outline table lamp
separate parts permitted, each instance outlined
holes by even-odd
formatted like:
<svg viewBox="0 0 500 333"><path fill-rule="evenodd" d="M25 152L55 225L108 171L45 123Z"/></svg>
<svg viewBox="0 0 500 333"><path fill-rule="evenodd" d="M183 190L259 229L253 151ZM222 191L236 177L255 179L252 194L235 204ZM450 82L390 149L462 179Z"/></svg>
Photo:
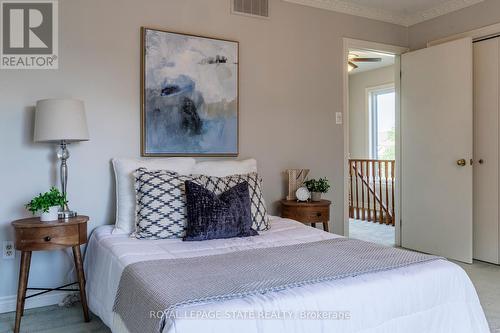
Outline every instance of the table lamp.
<svg viewBox="0 0 500 333"><path fill-rule="evenodd" d="M60 167L61 187L63 196L66 198L67 191L68 173L67 160L70 156L67 145L74 142L85 141L89 141L89 136L83 101L72 99L46 99L37 101L35 115L34 142L41 142L55 143L59 144L59 148L57 152L57 156L61 161ZM70 210L66 203L59 213L59 218L65 219L76 216L76 212Z"/></svg>

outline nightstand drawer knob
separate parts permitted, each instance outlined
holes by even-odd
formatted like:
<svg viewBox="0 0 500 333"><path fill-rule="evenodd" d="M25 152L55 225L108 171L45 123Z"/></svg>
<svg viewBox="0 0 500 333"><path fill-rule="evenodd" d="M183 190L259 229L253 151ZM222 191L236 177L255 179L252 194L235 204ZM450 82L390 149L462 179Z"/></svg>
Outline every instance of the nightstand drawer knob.
<svg viewBox="0 0 500 333"><path fill-rule="evenodd" d="M319 212L315 215L317 215L317 217L321 217L322 214Z"/></svg>
<svg viewBox="0 0 500 333"><path fill-rule="evenodd" d="M43 239L47 242L50 242L51 241L51 237L49 236L47 236Z"/></svg>

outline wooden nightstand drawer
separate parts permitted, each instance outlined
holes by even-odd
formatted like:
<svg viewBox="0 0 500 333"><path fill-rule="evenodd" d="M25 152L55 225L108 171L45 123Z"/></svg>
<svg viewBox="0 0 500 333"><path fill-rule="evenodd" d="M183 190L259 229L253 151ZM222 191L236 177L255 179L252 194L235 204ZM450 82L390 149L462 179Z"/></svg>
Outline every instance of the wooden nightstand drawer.
<svg viewBox="0 0 500 333"><path fill-rule="evenodd" d="M287 218L295 220L303 223L310 224L315 227L316 223L322 223L324 231L329 231L330 210L330 206L331 202L327 200L324 200L312 202L299 202L295 201L281 200L281 215L283 218Z"/></svg>
<svg viewBox="0 0 500 333"><path fill-rule="evenodd" d="M16 229L16 238L20 244L16 243L16 248L28 251L61 249L70 246L79 245L79 236L78 225L68 225L66 226L62 226L39 228L34 228Z"/></svg>
<svg viewBox="0 0 500 333"><path fill-rule="evenodd" d="M283 217L293 219L302 222L312 223L317 222L323 222L329 220L329 207L320 207L306 208L298 210L293 208L287 207L283 207L282 214Z"/></svg>

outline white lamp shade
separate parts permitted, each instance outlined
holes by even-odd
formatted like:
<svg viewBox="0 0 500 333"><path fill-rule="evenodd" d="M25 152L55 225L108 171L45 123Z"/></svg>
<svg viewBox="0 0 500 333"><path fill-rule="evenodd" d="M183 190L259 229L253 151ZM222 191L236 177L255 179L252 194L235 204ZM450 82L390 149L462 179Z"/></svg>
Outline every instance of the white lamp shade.
<svg viewBox="0 0 500 333"><path fill-rule="evenodd" d="M86 118L84 105L83 101L72 99L47 99L38 101L37 100L35 115L34 142L58 142L64 140L68 142L85 141L89 140L89 136Z"/></svg>

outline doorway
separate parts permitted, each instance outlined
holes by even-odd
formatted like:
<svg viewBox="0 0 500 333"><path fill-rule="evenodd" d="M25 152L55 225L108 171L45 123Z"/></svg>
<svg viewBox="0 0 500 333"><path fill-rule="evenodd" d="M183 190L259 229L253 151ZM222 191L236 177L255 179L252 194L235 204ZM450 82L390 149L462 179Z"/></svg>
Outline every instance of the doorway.
<svg viewBox="0 0 500 333"><path fill-rule="evenodd" d="M348 69L349 91L349 191L349 237L377 243L389 246L395 246L394 208L395 134L396 129L395 116L395 55L357 49L349 49L349 65Z"/></svg>
<svg viewBox="0 0 500 333"><path fill-rule="evenodd" d="M398 169L399 147L399 77L400 67L399 56L408 49L382 44L349 39L344 39L345 70L344 77L344 108L345 170L344 235L349 237L391 246L398 246L400 242L398 217L399 213Z"/></svg>
<svg viewBox="0 0 500 333"><path fill-rule="evenodd" d="M378 221L394 221L395 235L395 245L468 263L472 262L473 255L479 256L479 244L484 245L486 237L480 237L479 223L487 221L478 215L477 194L475 198L477 206L473 207L473 173L475 177L475 188L478 189L480 170L485 174L485 153L477 150L473 159L473 125L478 126L482 122L490 126L497 126L495 106L498 102L498 90L493 83L498 83L498 74L489 61L498 50L498 44L493 40L492 50L484 52L485 62L479 61L481 45L485 48L485 44L477 44L474 48L472 37L467 35L410 52L403 53L383 52L402 56L395 58L395 151L394 168L381 167L377 160L375 170L359 161L352 162L350 141L349 110L349 83L348 64L355 68L349 62L349 51L355 49L378 52L385 51L383 47L365 47L367 42L344 40L344 115L347 121L344 127L345 177L345 206L344 234L349 236L350 218L365 214ZM379 201L389 187L387 179L394 171L394 199L390 210L390 204L373 203L380 208L369 215L362 205L359 213L359 202L364 203L363 192L355 198L360 182L368 188L364 195L379 193ZM379 144L380 134L376 122L381 104L368 108L368 141L367 156L380 158L379 153L384 150ZM483 190L496 193L498 183L494 179L498 170L494 166L495 176L487 176ZM375 104L377 97L390 94L381 87L375 87L375 92L366 95L367 103ZM492 240L487 249L498 251L497 232L491 232L492 228L488 226L485 233ZM488 193L493 214L485 209L479 212L494 216L499 209ZM481 135L488 137L484 146L489 146L492 135L487 136L481 128ZM499 221L488 218L495 230ZM370 177L375 178L372 189L368 187ZM491 94L482 99L477 93ZM480 116L482 110L486 115L481 121ZM489 154L490 159L496 160L495 154ZM487 108L481 109L481 103L487 104ZM349 181L354 177L359 183ZM480 40L492 40L490 36ZM476 102L476 113L472 113Z"/></svg>

